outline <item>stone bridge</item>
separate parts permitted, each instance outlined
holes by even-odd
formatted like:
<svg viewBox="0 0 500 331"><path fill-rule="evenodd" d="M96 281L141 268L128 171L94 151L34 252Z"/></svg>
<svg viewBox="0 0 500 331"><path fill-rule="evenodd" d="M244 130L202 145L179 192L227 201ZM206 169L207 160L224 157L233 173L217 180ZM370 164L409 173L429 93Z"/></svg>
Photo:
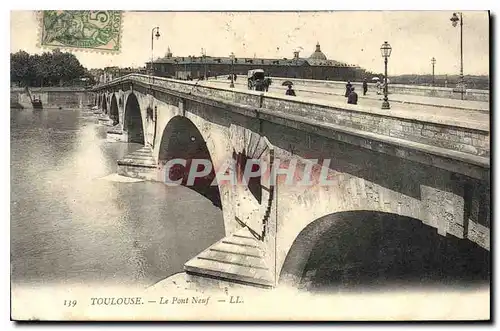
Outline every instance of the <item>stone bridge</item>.
<svg viewBox="0 0 500 331"><path fill-rule="evenodd" d="M262 92L233 90L228 88L201 86L197 83L133 74L120 78L94 89L94 101L114 125L108 132L122 141L144 144L143 148L118 161L119 174L164 182L166 161L177 159L206 159L212 162L214 170L197 180L192 188L209 199L222 209L226 237L185 263L185 270L190 273L269 287L300 280L311 253L326 230L337 227L336 238L347 236L353 240L367 228L378 226L395 229L410 225L407 241L411 241L412 235L424 228L428 236L468 242L490 251L490 202L489 123L468 123L451 118L447 121L419 118L417 113L408 118L393 108L389 111L367 107L283 96L271 96ZM219 169L228 169L225 174L239 176L249 164L248 159L258 159L274 165L279 161L281 172L291 170L298 181L311 168L313 180L327 173L328 184L301 185L285 183L282 176L274 183L261 176L253 178L243 185L231 185L221 180L214 186L210 185ZM359 250L373 251L372 258L380 258L381 247L376 238L360 245ZM187 176L176 174L185 184ZM226 166L231 162L235 162L235 169Z"/></svg>

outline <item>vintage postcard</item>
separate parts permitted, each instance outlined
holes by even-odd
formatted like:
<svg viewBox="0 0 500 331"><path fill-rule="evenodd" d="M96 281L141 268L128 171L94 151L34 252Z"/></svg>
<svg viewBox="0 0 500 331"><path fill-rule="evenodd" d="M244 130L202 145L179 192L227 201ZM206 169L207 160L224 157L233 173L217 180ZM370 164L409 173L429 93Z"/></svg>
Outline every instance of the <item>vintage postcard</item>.
<svg viewBox="0 0 500 331"><path fill-rule="evenodd" d="M88 10L12 11L10 61L11 200L10 205L11 318L16 321L219 321L355 321L490 320L491 238L489 11L377 11L221 12L125 11Z"/></svg>

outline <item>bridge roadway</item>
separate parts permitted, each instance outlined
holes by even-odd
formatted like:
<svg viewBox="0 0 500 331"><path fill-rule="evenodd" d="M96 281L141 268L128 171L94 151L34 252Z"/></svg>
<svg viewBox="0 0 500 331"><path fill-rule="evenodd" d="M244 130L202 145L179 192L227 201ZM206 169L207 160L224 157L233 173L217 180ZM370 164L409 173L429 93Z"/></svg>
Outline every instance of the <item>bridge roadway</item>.
<svg viewBox="0 0 500 331"><path fill-rule="evenodd" d="M410 119L420 120L440 123L445 124L451 124L457 122L462 125L489 130L489 103L479 101L461 100L433 97L397 94L392 94L388 96L391 104L391 109L386 111L389 114ZM310 86L299 86L294 88L298 98L303 98L345 103L344 90ZM364 97L361 91L357 90L358 96L358 104L360 105L372 107L379 112L383 97L375 93L373 89L369 89L368 94ZM205 86L222 87L228 88L230 83L222 80L209 80L209 81L197 83ZM279 96L283 96L287 88L284 86L271 85L268 92L266 94ZM235 90L248 90L245 82L237 81L235 84Z"/></svg>
<svg viewBox="0 0 500 331"><path fill-rule="evenodd" d="M475 110L489 111L489 91L485 90L468 90L464 100L460 100L458 93L453 93L451 88L442 88L436 87L390 84L389 88L390 98L393 102L401 102L413 104L440 106L448 108L468 109ZM281 84L287 80L291 80L294 84L295 91L314 92L320 94L327 94L343 96L345 92L345 82L331 81L322 81L299 79L289 79L281 77L271 77L273 81L272 87L285 89ZM381 100L382 96L376 94L376 85L372 83L368 83L368 93L364 98L372 98ZM238 76L237 84L246 85L247 76ZM362 92L362 83L356 82L352 83L358 92ZM218 78L216 81L222 84L229 86L229 82L226 82L227 79ZM215 81L212 77L210 81Z"/></svg>

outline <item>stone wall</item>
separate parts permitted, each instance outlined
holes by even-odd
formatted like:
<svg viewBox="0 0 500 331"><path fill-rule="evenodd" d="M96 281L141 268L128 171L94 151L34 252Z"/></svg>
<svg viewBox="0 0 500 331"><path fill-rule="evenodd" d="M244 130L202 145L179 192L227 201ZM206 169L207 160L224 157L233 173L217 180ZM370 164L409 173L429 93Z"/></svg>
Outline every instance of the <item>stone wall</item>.
<svg viewBox="0 0 500 331"><path fill-rule="evenodd" d="M31 105L30 103L24 104L20 102L23 100L20 100L19 93L19 92L11 90L10 95L10 106L11 108L22 109L27 107L31 107Z"/></svg>
<svg viewBox="0 0 500 331"><path fill-rule="evenodd" d="M45 109L46 108L56 108L60 107L81 108L86 106L94 102L93 94L79 88L52 88L49 87L45 88L29 88L33 97L40 98ZM32 108L31 101L24 88L11 88L11 107L15 107L16 105L20 105L24 108Z"/></svg>
<svg viewBox="0 0 500 331"><path fill-rule="evenodd" d="M448 171L376 152L302 131L270 123L264 123L262 133L273 144L276 157L285 162L295 159L299 165L307 163L306 159L330 159L328 178L333 182L328 186L308 186L288 185L278 182L275 206L275 215L270 226L271 234L278 243L277 250L277 277L292 244L302 230L309 224L324 216L349 211L375 211L419 220L444 236L448 234L458 238L467 238L485 249L490 249L489 213L490 207L488 198L489 185L487 181L476 180ZM313 177L319 173L313 171Z"/></svg>

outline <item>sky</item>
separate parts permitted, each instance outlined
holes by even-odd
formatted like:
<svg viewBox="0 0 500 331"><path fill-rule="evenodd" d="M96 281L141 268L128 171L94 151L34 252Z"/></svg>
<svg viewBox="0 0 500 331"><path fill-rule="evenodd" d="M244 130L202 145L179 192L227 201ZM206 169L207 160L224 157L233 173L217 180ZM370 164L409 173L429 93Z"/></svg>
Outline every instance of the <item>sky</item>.
<svg viewBox="0 0 500 331"><path fill-rule="evenodd" d="M86 68L101 68L107 66L135 67L144 65L151 57L151 29L158 25L161 36L154 43L153 57L164 56L169 46L174 56L200 55L202 47L208 56L227 56L233 51L237 57L291 58L294 50L301 50L300 57L309 57L318 41L322 50L329 59L357 65L370 71L383 72L383 59L380 53L380 45L387 40L393 49L389 62L388 75L411 74L428 74L432 72L431 58L436 57L435 74L458 74L460 67L460 28L451 26L450 18L453 11L368 11L302 12L137 12L127 11L123 13L122 46L120 54L109 54L73 51ZM464 61L464 74L489 74L489 19L487 11L464 11L463 51ZM39 26L36 13L32 11L11 11L11 53L21 49L31 53L39 53L45 50L38 48Z"/></svg>

